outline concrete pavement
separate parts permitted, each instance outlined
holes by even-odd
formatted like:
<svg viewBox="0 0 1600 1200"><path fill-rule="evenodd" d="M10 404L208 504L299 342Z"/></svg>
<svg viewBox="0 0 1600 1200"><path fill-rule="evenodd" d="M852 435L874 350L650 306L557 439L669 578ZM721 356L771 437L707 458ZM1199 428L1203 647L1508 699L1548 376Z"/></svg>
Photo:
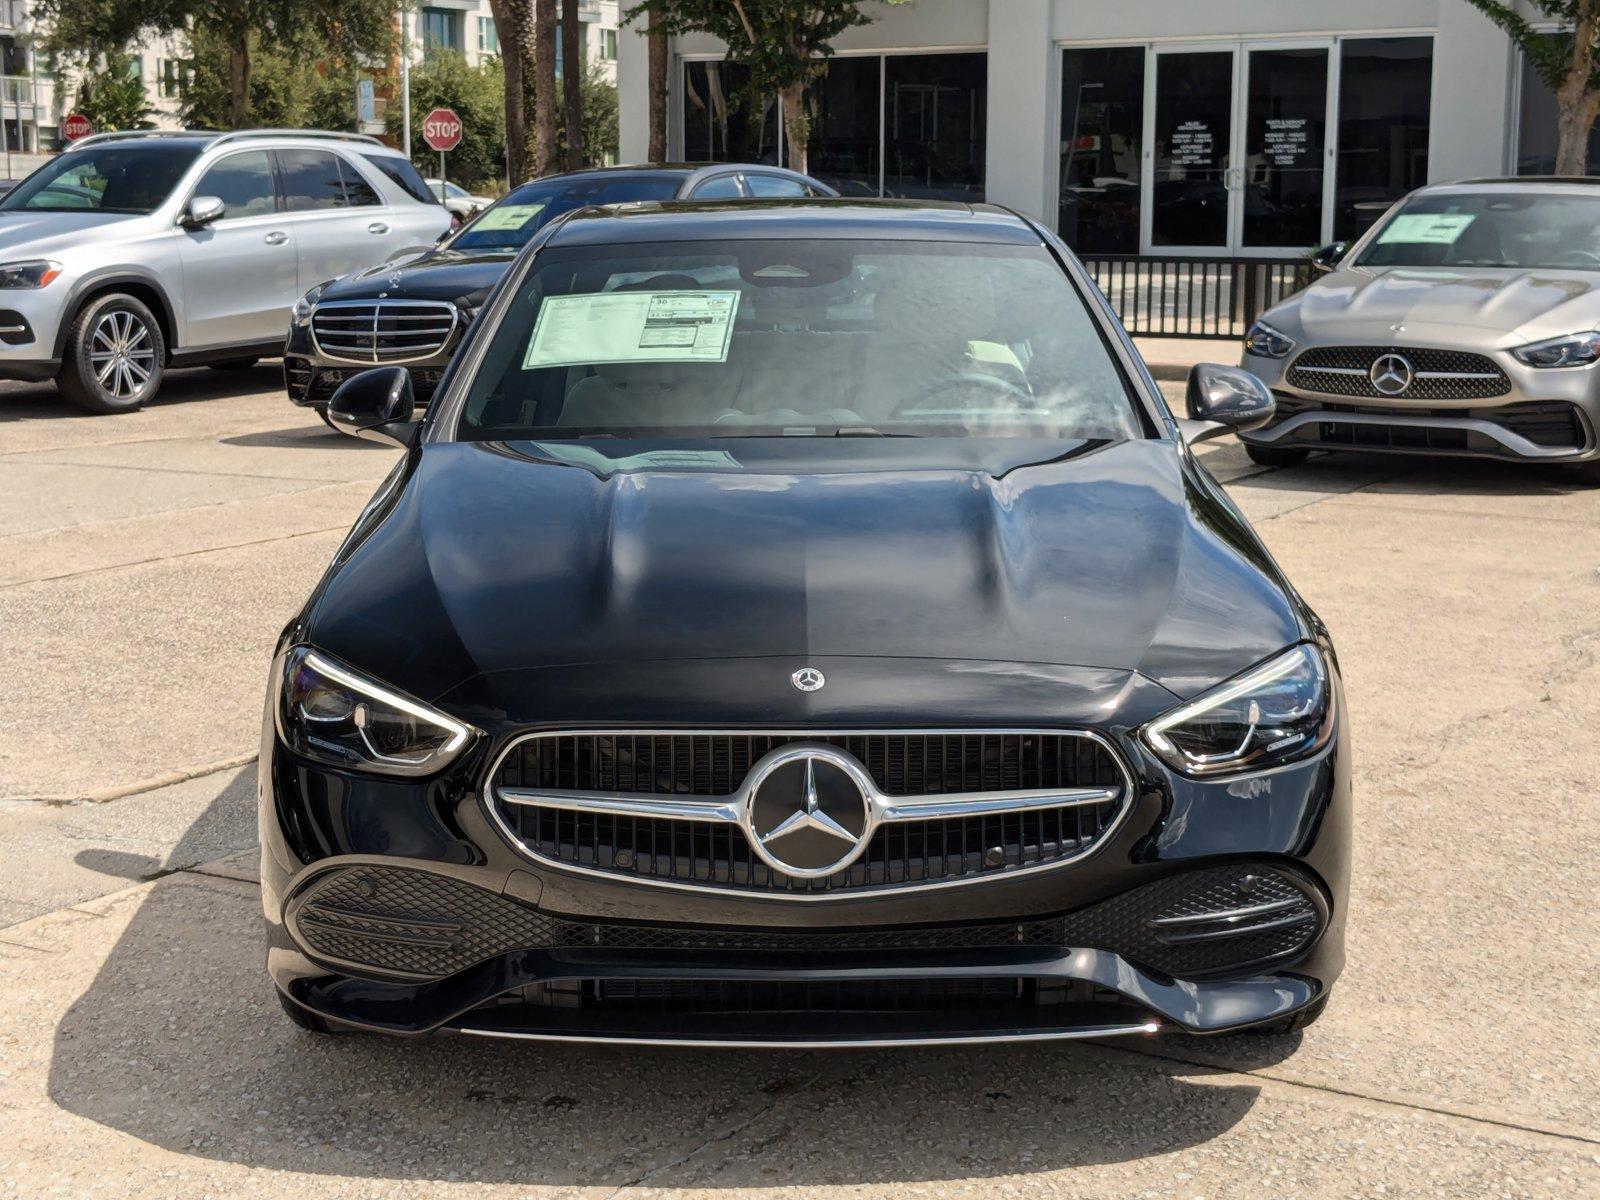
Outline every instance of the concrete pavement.
<svg viewBox="0 0 1600 1200"><path fill-rule="evenodd" d="M46 388L0 390L0 663L8 682L0 734L0 1195L632 1195L752 1192L798 1195L1575 1196L1600 1194L1600 878L1592 845L1600 764L1600 491L1573 491L1559 474L1488 465L1330 457L1287 472L1254 468L1231 440L1201 451L1338 639L1357 751L1357 849L1348 970L1324 1019L1301 1037L827 1055L548 1049L460 1040L309 1039L278 1015L260 971L253 867L253 754L269 648L394 456L336 436L288 406L265 368L241 378L193 371L146 413L111 419L62 416Z"/></svg>

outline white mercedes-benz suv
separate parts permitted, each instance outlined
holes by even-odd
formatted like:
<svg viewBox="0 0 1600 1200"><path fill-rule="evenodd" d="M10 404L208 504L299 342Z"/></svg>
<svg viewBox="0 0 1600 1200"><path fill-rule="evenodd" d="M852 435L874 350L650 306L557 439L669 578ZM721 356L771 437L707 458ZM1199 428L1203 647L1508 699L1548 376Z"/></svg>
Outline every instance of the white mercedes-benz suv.
<svg viewBox="0 0 1600 1200"><path fill-rule="evenodd" d="M256 130L225 133L113 132L85 138L22 181L0 201L0 379L55 380L64 398L94 413L134 411L157 393L167 366L242 366L279 353L293 302L314 284L432 244L450 225L450 216L405 156L367 136L309 131Z"/></svg>

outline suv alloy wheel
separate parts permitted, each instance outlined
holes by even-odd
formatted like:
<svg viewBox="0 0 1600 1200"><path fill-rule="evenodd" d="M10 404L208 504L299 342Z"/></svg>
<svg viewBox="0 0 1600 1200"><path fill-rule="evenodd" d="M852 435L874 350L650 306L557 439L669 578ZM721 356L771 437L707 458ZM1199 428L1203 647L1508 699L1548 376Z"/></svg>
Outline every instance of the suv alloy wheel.
<svg viewBox="0 0 1600 1200"><path fill-rule="evenodd" d="M109 294L89 303L73 322L57 385L71 403L94 413L115 413L135 411L158 391L164 372L165 345L159 321L143 303L127 294Z"/></svg>

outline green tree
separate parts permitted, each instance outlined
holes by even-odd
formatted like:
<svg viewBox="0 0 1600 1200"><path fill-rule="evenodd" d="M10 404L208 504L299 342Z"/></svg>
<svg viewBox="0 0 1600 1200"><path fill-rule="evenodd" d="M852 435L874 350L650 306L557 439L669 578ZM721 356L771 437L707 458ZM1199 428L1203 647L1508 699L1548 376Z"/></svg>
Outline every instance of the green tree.
<svg viewBox="0 0 1600 1200"><path fill-rule="evenodd" d="M448 156L448 177L466 187L501 180L505 155L504 86L500 61L490 58L479 68L470 67L459 53L436 50L411 72L411 103L413 114L424 114L436 106L450 107L462 118L463 127L462 141ZM432 177L438 170L438 155L419 140L412 158L421 171ZM399 104L390 104L387 115L388 132L398 140L401 117Z"/></svg>
<svg viewBox="0 0 1600 1200"><path fill-rule="evenodd" d="M607 155L617 155L619 139L619 99L617 86L610 82L598 64L590 63L585 66L581 82L581 97L582 155L579 166L604 165Z"/></svg>
<svg viewBox="0 0 1600 1200"><path fill-rule="evenodd" d="M1600 72L1597 68L1597 35L1600 31L1600 0L1526 0L1526 4L1561 27L1553 34L1542 32L1510 4L1496 0L1466 0L1506 32L1523 53L1529 66L1556 95L1558 106L1558 139L1555 172L1560 175L1585 175L1587 168L1588 140L1600 111Z"/></svg>
<svg viewBox="0 0 1600 1200"><path fill-rule="evenodd" d="M748 67L752 92L779 96L787 145L787 163L796 170L806 171L809 122L804 98L809 85L826 71L833 39L848 28L872 22L860 0L641 0L628 9L624 19L631 24L643 15L651 16L651 30L672 36L703 31L725 43L728 60ZM893 5L911 0L884 0Z"/></svg>
<svg viewBox="0 0 1600 1200"><path fill-rule="evenodd" d="M151 128L154 109L150 106L142 77L135 60L124 53L114 51L103 56L100 69L83 73L80 79L73 109L87 116L97 132L146 128Z"/></svg>

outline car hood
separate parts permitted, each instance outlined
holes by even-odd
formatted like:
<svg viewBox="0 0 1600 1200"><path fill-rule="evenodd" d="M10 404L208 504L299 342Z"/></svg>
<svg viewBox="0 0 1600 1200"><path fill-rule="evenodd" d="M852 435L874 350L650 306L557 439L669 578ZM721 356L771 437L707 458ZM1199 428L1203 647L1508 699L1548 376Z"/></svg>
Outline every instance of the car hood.
<svg viewBox="0 0 1600 1200"><path fill-rule="evenodd" d="M1329 274L1263 318L1298 340L1320 345L1343 341L1366 343L1439 337L1451 342L1464 339L1491 348L1519 345L1531 340L1591 329L1600 321L1600 271L1475 268L1354 268Z"/></svg>
<svg viewBox="0 0 1600 1200"><path fill-rule="evenodd" d="M131 235L149 232L154 220L145 214L103 213L90 210L69 212L0 211L0 256L13 262L23 255L34 258L49 257L53 252L74 250L87 244L117 240Z"/></svg>
<svg viewBox="0 0 1600 1200"><path fill-rule="evenodd" d="M320 299L369 299L382 294L390 298L452 300L485 293L497 283L515 257L507 254L481 255L435 250L409 260L391 261L337 280L326 289Z"/></svg>
<svg viewBox="0 0 1600 1200"><path fill-rule="evenodd" d="M756 658L960 659L1139 672L1180 696L1192 695L1308 634L1304 612L1251 531L1216 487L1173 443L1150 439L1103 446L1025 440L729 439L636 452L626 444L435 443L420 450L382 515L359 527L315 596L299 637L430 700L473 676L584 665L591 681L638 668L640 662Z"/></svg>

